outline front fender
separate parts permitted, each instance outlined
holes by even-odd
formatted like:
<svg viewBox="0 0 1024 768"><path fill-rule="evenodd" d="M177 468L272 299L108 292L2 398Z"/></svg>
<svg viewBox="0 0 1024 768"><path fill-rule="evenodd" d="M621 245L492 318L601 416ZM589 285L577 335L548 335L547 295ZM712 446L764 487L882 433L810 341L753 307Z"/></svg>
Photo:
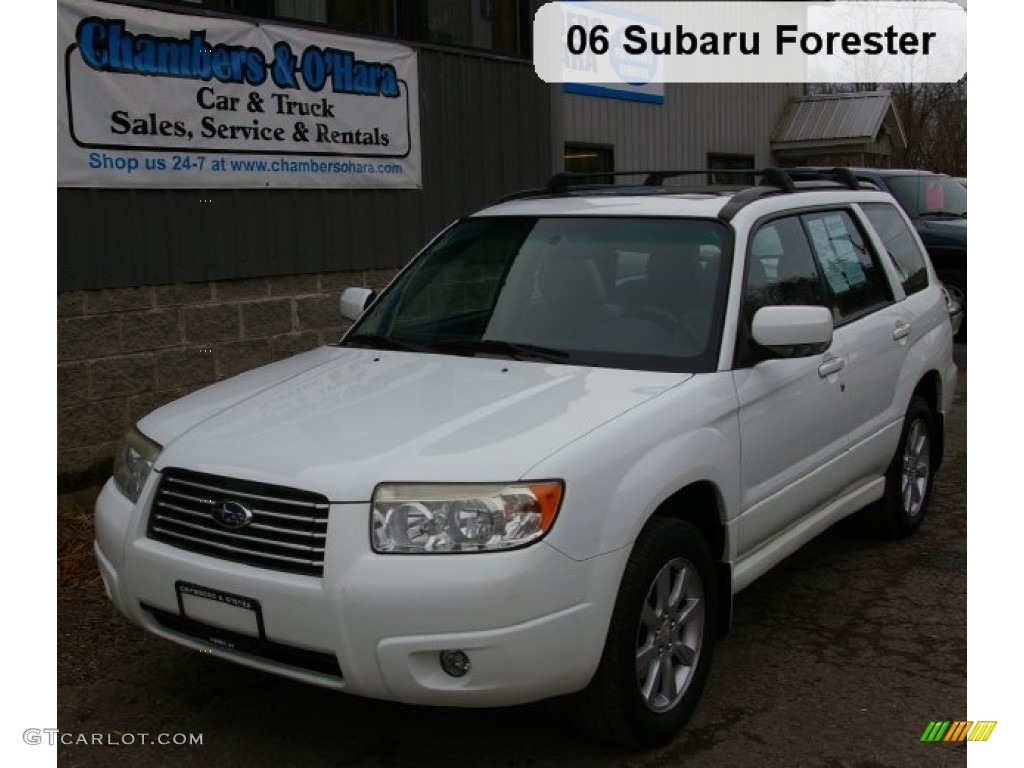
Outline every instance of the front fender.
<svg viewBox="0 0 1024 768"><path fill-rule="evenodd" d="M720 517L722 524L739 514L739 481L740 440L735 390L729 373L701 374L629 411L579 439L531 468L526 477L563 477L566 482L566 493L560 515L546 541L573 559L587 559L631 545L649 518L667 498L688 485L702 480L713 484L721 501ZM731 552L730 543L726 541L725 552Z"/></svg>

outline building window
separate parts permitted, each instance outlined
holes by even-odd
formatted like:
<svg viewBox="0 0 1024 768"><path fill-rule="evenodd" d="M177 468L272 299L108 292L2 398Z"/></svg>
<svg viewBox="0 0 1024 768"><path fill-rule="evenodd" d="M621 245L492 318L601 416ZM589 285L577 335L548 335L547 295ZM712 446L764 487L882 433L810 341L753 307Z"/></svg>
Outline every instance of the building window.
<svg viewBox="0 0 1024 768"><path fill-rule="evenodd" d="M322 24L327 22L327 10L326 3L322 0L275 0L275 15L279 18L314 22Z"/></svg>
<svg viewBox="0 0 1024 768"><path fill-rule="evenodd" d="M395 0L347 0L343 2L335 2L328 0L275 0L275 17L282 19L312 22L325 25L331 28L359 33L392 37L396 35L395 20Z"/></svg>
<svg viewBox="0 0 1024 768"><path fill-rule="evenodd" d="M740 185L753 185L755 182L753 174L730 173L717 173L713 171L729 171L754 169L754 155L749 155L718 153L708 153L707 158L707 168L711 171L708 175L708 184Z"/></svg>
<svg viewBox="0 0 1024 768"><path fill-rule="evenodd" d="M598 174L614 171L614 157L613 148L609 146L578 144L566 144L563 157L565 171L573 173ZM613 176L596 176L585 183L613 183Z"/></svg>
<svg viewBox="0 0 1024 768"><path fill-rule="evenodd" d="M416 42L485 50L510 56L530 57L532 18L529 0L346 0L342 3L338 0L164 0L169 4L187 7L201 7L229 14L311 23L342 31L399 38Z"/></svg>
<svg viewBox="0 0 1024 768"><path fill-rule="evenodd" d="M326 2L327 9L327 24L333 28L367 34L374 34L392 37L396 35L395 10L395 0L346 0L346 2Z"/></svg>
<svg viewBox="0 0 1024 768"><path fill-rule="evenodd" d="M274 0L179 0L171 4L195 7L199 6L211 10L227 13L260 18L269 18L273 12Z"/></svg>
<svg viewBox="0 0 1024 768"><path fill-rule="evenodd" d="M530 32L532 20L527 0L397 0L399 23L398 36L406 39L436 44L483 49L509 55L526 56L530 54Z"/></svg>

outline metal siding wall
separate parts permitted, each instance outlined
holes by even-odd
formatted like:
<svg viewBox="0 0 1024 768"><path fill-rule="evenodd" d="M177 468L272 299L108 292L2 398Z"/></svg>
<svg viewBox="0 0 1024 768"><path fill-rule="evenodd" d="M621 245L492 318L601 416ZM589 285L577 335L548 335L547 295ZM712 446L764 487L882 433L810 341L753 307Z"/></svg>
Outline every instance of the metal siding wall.
<svg viewBox="0 0 1024 768"><path fill-rule="evenodd" d="M402 265L442 226L508 192L542 184L557 160L552 156L552 104L550 88L535 77L532 63L422 48L419 52L423 190L238 189L234 190L58 189L58 291L364 269L390 268Z"/></svg>
<svg viewBox="0 0 1024 768"><path fill-rule="evenodd" d="M758 167L774 164L769 142L774 128L791 93L791 86L786 84L667 84L665 104L655 105L570 94L563 94L564 141L614 145L616 170L672 168L705 168L707 153L753 154Z"/></svg>

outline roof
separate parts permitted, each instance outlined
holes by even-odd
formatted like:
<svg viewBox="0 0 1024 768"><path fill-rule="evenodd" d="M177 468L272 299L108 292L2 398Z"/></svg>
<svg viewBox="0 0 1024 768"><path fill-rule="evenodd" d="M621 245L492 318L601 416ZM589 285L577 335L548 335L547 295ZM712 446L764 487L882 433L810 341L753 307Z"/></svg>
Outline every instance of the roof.
<svg viewBox="0 0 1024 768"><path fill-rule="evenodd" d="M772 139L772 150L781 150L830 145L872 142L876 140L884 123L889 122L889 131L895 143L906 146L906 135L887 91L874 91L800 97L790 102L779 121Z"/></svg>
<svg viewBox="0 0 1024 768"><path fill-rule="evenodd" d="M741 174L761 177L761 184L738 189L667 188L662 185L666 179L707 174L709 169L604 172L579 174L560 172L551 177L545 187L513 193L473 215L477 216L506 215L547 216L665 216L714 217L728 223L747 205L773 196L782 201L781 210L790 194L808 193L832 203L836 191L861 197L848 197L846 201L872 200L880 191L873 185L864 198L865 186L848 168L838 167L829 169L743 169ZM627 176L643 176L647 179L643 185L620 185L606 181L580 186L581 182Z"/></svg>
<svg viewBox="0 0 1024 768"><path fill-rule="evenodd" d="M715 218L731 197L724 195L650 194L640 196L604 194L584 195L570 195L525 199L501 203L478 212L473 215L578 216L687 216Z"/></svg>
<svg viewBox="0 0 1024 768"><path fill-rule="evenodd" d="M740 209L757 201L761 213L817 204L878 201L879 195L890 196L875 189L848 190L834 185L826 187L817 186L801 187L794 191L799 198L770 187L755 187L730 195L701 195L662 193L639 195L615 195L611 194L589 195L576 194L511 200L478 211L472 216L589 217L679 217L713 219L729 222ZM749 192L764 193L745 200L740 199Z"/></svg>
<svg viewBox="0 0 1024 768"><path fill-rule="evenodd" d="M888 168L884 169L874 168L852 168L850 170L857 175L875 175L881 177L914 176L938 176L945 175L926 170L916 169L894 169Z"/></svg>

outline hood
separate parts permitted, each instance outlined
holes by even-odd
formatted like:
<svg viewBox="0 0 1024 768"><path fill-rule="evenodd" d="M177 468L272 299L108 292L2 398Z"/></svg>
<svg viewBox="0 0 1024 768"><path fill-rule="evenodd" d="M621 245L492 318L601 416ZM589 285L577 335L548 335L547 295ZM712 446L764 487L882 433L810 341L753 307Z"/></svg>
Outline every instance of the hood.
<svg viewBox="0 0 1024 768"><path fill-rule="evenodd" d="M941 247L967 247L967 219L938 219L920 218L914 221L921 238L926 247L936 246Z"/></svg>
<svg viewBox="0 0 1024 768"><path fill-rule="evenodd" d="M377 483L384 481L463 482L510 481L521 479L530 467L586 433L691 377L691 374L630 371L483 358L325 347L250 372L207 388L157 410L139 422L140 431L164 446L156 468L175 467L317 491L334 501L367 501Z"/></svg>

